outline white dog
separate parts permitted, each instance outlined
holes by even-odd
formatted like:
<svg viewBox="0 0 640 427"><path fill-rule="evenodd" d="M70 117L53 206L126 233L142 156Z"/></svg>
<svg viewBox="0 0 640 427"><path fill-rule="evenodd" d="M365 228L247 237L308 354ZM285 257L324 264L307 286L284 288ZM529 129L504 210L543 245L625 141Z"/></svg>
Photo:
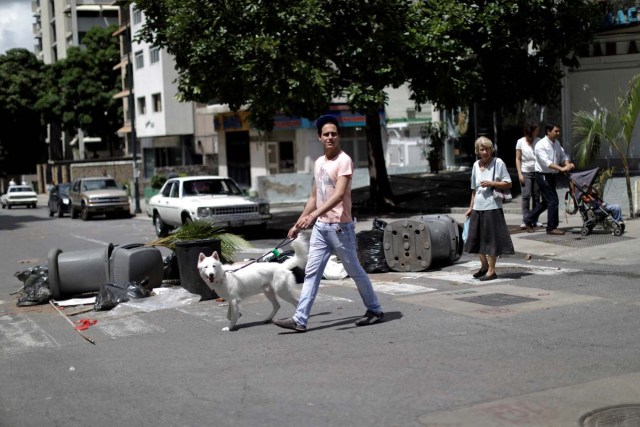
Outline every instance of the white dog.
<svg viewBox="0 0 640 427"><path fill-rule="evenodd" d="M295 253L293 257L288 259L282 263L268 262L256 262L240 269L233 265L222 265L218 253L214 251L210 258L200 252L198 262L198 270L205 283L220 296L228 301L228 314L229 326L222 329L224 331L234 330L237 321L240 316L240 302L247 297L258 294L262 292L273 306L273 310L264 321L269 324L280 308L276 295L295 306L298 304L298 299L292 293L296 284L296 280L291 270L298 267L304 270L307 260L309 248L308 237L301 235L291 243Z"/></svg>

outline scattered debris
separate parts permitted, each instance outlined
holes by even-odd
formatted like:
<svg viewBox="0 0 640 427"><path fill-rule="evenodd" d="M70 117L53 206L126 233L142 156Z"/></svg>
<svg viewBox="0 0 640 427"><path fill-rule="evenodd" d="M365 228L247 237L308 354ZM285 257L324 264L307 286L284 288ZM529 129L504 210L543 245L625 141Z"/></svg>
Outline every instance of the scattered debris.
<svg viewBox="0 0 640 427"><path fill-rule="evenodd" d="M84 339L91 343L95 345L95 341L93 339L86 335L81 331L77 329L76 330L76 325L63 313L52 301L48 301L51 305L67 322L73 326L77 333L81 335Z"/></svg>
<svg viewBox="0 0 640 427"><path fill-rule="evenodd" d="M44 266L36 266L20 272L17 272L13 275L24 283L22 290L23 294L18 300L17 306L31 306L46 303L49 299L51 295L48 279L48 268Z"/></svg>

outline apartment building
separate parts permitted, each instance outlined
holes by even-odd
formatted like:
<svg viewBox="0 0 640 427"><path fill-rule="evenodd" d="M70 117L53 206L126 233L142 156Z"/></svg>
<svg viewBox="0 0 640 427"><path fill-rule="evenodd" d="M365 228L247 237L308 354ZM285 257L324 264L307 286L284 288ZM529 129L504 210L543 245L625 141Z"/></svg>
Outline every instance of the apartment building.
<svg viewBox="0 0 640 427"><path fill-rule="evenodd" d="M562 139L565 150L572 153L573 149L571 126L575 112L582 110L593 112L597 109L606 108L617 112L617 98L625 95L629 81L640 72L640 21L638 15L640 8L640 2L616 1L600 1L602 13L602 28L596 35L591 46L580 54L580 67L567 72L562 93ZM601 152L601 157L598 163L601 167L620 166L620 158L610 149L605 148ZM629 155L631 170L640 170L640 144L632 144ZM632 140L637 141L640 136L640 129L637 125Z"/></svg>
<svg viewBox="0 0 640 427"><path fill-rule="evenodd" d="M135 36L144 24L144 14L133 4L122 6L120 28L114 35L121 36L122 61L115 68L121 70L123 85L122 91L115 96L123 99L124 123L119 132L128 138L127 152L131 154L131 145L129 136L132 130L129 109L129 94L133 92L133 106L135 114L134 128L142 161L141 177L150 179L157 167L166 167L202 164L202 154L196 150L194 138L195 130L195 104L191 102L180 102L177 98L177 89L174 83L178 79L173 58L164 50L144 42L135 41ZM132 72L132 81L127 74L127 69Z"/></svg>
<svg viewBox="0 0 640 427"><path fill-rule="evenodd" d="M51 64L65 58L70 47L81 47L84 35L92 28L98 26L105 28L118 23L118 7L111 4L114 0L32 0L32 12L34 17L33 32L36 42L34 48L35 55L46 64ZM88 158L87 152L97 154L90 144L101 141L86 135L79 129L77 135L64 135L56 124L49 124L49 142L52 146L51 152L57 160L72 158L77 159L83 159Z"/></svg>

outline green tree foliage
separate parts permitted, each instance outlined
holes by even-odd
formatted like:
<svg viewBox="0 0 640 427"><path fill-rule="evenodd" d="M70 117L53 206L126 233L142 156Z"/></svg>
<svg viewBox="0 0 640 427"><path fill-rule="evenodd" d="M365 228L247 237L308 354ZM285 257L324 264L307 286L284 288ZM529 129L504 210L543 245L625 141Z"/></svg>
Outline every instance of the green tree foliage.
<svg viewBox="0 0 640 427"><path fill-rule="evenodd" d="M120 89L119 74L113 70L114 64L118 64L120 55L118 39L112 36L115 26L109 28L93 27L82 40L83 48L73 47L68 49L66 58L56 62L47 67L46 80L46 89L37 106L43 111L45 121L60 123L63 130L74 136L78 128L82 129L86 136L99 137L111 148L118 140L116 132L122 122L122 106L120 101L112 98Z"/></svg>
<svg viewBox="0 0 640 427"><path fill-rule="evenodd" d="M481 103L496 112L502 107L510 107L527 100L543 105L557 105L562 84L563 66L578 67L577 54L589 41L601 18L597 2L586 0L534 0L524 1L502 0L487 1L467 0L430 0L416 3L409 28L412 33L411 59L407 62L411 86L418 103L430 101L443 108L451 108L476 102Z"/></svg>
<svg viewBox="0 0 640 427"><path fill-rule="evenodd" d="M41 123L39 112L35 107L42 88L42 73L43 65L34 54L24 49L10 49L4 55L0 55L0 117L2 117L3 128L0 134L0 174L19 175L17 174L35 173L35 165L46 160L46 146L44 142L44 128Z"/></svg>
<svg viewBox="0 0 640 427"><path fill-rule="evenodd" d="M625 96L618 98L618 111L611 111L605 108L599 108L596 112L580 111L575 113L572 127L573 139L576 143L577 149L576 156L579 167L587 167L598 158L603 143L607 143L620 157L626 180L630 217L634 217L629 161L630 148L633 142L632 136L640 111L640 74L633 77L629 83L629 88Z"/></svg>
<svg viewBox="0 0 640 427"><path fill-rule="evenodd" d="M346 99L352 109L366 114L371 194L376 205L392 203L380 137L379 111L387 100L384 89L409 82L417 105L432 101L440 107L456 107L478 101L485 102L495 109L529 99L542 103L558 99L562 64L576 65L573 51L589 40L594 5L591 0L545 0L517 1L438 0L422 1L398 0L275 0L267 2L256 0L140 0L135 3L145 13L146 19L140 38L167 49L175 58L179 76L179 90L185 100L226 102L234 111L244 106L250 111L253 124L260 129L271 130L273 117L279 113L313 118L324 111L333 98Z"/></svg>
<svg viewBox="0 0 640 427"><path fill-rule="evenodd" d="M405 81L402 64L406 19L410 2L395 0L376 0L367 2L299 0L256 1L232 0L213 2L194 0L143 0L135 3L145 12L146 24L141 37L166 48L175 58L179 76L179 90L186 100L226 102L235 111L245 106L251 113L252 123L259 129L268 130L273 127L273 116L281 113L313 119L326 111L333 97L345 98L352 109L366 114L371 193L376 205L392 203L380 134L379 112L386 100L384 87L400 85Z"/></svg>

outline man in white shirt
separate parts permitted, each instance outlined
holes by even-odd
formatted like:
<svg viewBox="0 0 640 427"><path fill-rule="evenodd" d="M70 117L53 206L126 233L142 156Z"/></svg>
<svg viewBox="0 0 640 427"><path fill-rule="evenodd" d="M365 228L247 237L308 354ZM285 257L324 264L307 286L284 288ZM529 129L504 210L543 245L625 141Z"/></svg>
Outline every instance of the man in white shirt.
<svg viewBox="0 0 640 427"><path fill-rule="evenodd" d="M547 214L547 226L546 230L547 234L556 235L563 235L565 232L557 228L559 224L559 200L556 189L556 176L558 172L566 173L574 169L575 165L569 161L568 157L557 139L560 134L560 128L552 123L548 123L545 127L546 136L537 143L534 150L536 159L535 166L535 177L541 192L542 198L542 202L537 208L530 212L525 222L527 231L531 233L536 224L541 213L548 209Z"/></svg>

